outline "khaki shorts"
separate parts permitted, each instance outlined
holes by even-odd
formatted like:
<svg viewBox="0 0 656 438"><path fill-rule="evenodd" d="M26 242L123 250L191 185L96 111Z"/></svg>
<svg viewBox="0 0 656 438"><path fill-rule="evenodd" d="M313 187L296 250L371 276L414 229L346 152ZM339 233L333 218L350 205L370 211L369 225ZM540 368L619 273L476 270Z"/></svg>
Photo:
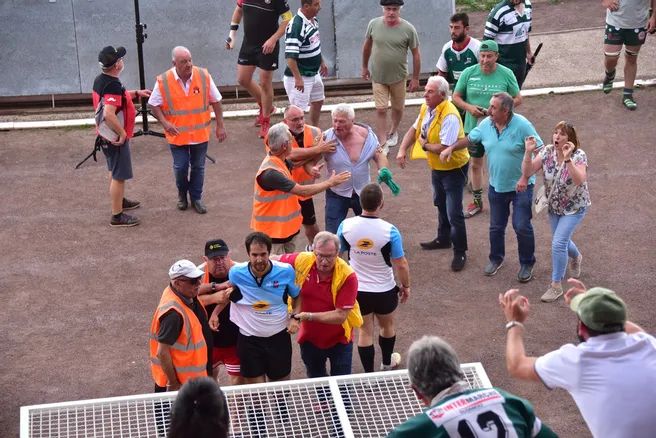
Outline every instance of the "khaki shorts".
<svg viewBox="0 0 656 438"><path fill-rule="evenodd" d="M294 253L296 248L296 243L297 237L299 233L297 232L292 239L284 243L273 243L272 248L270 254L275 255L280 255L285 254Z"/></svg>
<svg viewBox="0 0 656 438"><path fill-rule="evenodd" d="M406 85L405 79L392 84L379 84L372 81L373 96L376 109L386 109L391 101L392 110L403 110L405 105Z"/></svg>

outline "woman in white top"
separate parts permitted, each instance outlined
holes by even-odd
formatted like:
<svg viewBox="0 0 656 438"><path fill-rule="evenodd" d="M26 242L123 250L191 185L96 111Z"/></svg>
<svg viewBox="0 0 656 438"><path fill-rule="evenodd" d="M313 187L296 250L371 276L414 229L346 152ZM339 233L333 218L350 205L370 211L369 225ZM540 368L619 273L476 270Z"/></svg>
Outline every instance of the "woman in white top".
<svg viewBox="0 0 656 438"><path fill-rule="evenodd" d="M575 230L585 215L587 208L591 205L587 182L587 157L584 151L580 149L576 132L572 124L562 121L555 126L553 133L553 143L537 151L536 138L528 137L525 141L525 153L522 165L522 173L528 177L542 169L544 176L545 195L548 199L548 214L553 235L552 240L552 276L550 286L541 298L542 302L554 302L563 294L562 284L569 260L570 275L575 278L580 277L582 256L571 238Z"/></svg>

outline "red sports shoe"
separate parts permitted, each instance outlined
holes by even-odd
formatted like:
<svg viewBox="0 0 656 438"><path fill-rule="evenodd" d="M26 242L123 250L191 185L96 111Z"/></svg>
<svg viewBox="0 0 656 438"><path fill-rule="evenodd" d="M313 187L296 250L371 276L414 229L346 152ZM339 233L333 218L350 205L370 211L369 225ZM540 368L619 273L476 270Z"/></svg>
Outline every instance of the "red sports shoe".
<svg viewBox="0 0 656 438"><path fill-rule="evenodd" d="M259 138L264 138L267 136L269 128L270 128L270 117L261 117L261 122L259 134L258 133Z"/></svg>

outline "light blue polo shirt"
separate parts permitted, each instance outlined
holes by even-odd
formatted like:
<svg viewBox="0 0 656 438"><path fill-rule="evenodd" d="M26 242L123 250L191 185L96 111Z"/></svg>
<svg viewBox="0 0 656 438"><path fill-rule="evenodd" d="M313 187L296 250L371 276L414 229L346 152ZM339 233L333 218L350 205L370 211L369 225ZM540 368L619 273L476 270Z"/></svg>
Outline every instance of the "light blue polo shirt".
<svg viewBox="0 0 656 438"><path fill-rule="evenodd" d="M258 282L251 272L249 262L237 263L229 270L229 280L235 288L230 297L231 302L230 319L239 327L242 334L248 336L269 337L285 329L288 322L287 296L294 298L298 297L300 289L295 283L295 270L291 265L271 260L271 270Z"/></svg>
<svg viewBox="0 0 656 438"><path fill-rule="evenodd" d="M489 176L489 184L494 187L495 191L502 193L515 191L517 183L522 174L521 166L525 151L524 140L526 136L535 136L538 147L543 146L543 142L531 122L520 114L513 114L507 126L499 133L491 118L487 117L475 128L468 134L468 138L472 143L483 143L487 157ZM535 184L535 174L529 180L529 184Z"/></svg>

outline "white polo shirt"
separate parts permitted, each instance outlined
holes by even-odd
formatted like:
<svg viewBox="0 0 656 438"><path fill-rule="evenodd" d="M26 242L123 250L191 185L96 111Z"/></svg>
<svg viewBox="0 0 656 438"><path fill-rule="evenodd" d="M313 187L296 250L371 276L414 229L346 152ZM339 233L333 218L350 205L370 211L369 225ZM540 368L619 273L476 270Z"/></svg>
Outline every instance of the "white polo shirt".
<svg viewBox="0 0 656 438"><path fill-rule="evenodd" d="M611 438L627 438L654 437L656 433L656 338L646 333L627 334L622 332L592 337L578 345L568 344L537 359L535 366L536 372L548 388L563 388L570 393L594 437Z"/></svg>

